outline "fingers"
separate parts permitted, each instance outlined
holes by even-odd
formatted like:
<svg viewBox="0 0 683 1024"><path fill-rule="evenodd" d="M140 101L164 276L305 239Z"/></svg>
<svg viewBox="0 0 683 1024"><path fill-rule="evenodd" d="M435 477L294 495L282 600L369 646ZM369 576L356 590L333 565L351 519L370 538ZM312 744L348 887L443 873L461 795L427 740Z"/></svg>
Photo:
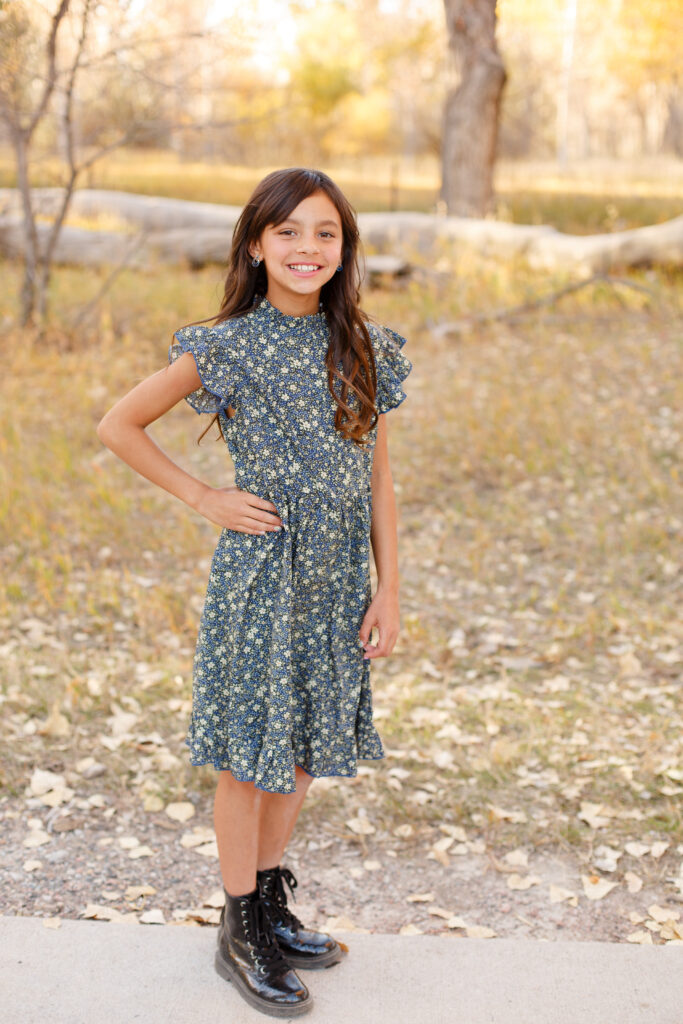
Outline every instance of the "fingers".
<svg viewBox="0 0 683 1024"><path fill-rule="evenodd" d="M253 519L260 523L268 524L272 527L283 526L282 521L277 513L277 508L271 501L262 498L249 492L244 492L250 506L248 515ZM253 510L262 510L258 514Z"/></svg>
<svg viewBox="0 0 683 1024"><path fill-rule="evenodd" d="M250 492L244 491L243 496L246 505L241 522L245 525L236 527L247 533L261 535L268 532L280 530L284 524L278 515L276 506L270 501Z"/></svg>
<svg viewBox="0 0 683 1024"><path fill-rule="evenodd" d="M370 631L368 631L368 638L365 640L361 632L361 638L363 642L364 651L363 660L367 660L379 657L388 656L392 651L399 633L394 631L384 630L377 626L379 637L379 643L374 645L370 643L369 638Z"/></svg>

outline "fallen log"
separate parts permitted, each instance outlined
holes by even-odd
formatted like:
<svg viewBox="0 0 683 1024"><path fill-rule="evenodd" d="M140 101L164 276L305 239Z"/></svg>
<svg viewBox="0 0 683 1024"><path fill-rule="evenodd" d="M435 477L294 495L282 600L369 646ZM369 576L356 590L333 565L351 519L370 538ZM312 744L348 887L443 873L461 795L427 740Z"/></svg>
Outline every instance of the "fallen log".
<svg viewBox="0 0 683 1024"><path fill-rule="evenodd" d="M364 245L377 251L365 257L367 275L407 275L416 252L427 261L447 251L469 248L486 257L505 260L522 257L533 267L542 270L575 272L583 276L643 265L683 263L683 216L661 224L619 232L582 236L566 235L549 226L533 226L407 211L382 213L359 213L358 224ZM114 191L85 189L74 192L71 209L75 215L92 217L105 212L147 233L146 240L135 255L135 266L152 262L187 263L194 267L226 261L234 226L241 211L241 207L138 195ZM129 245L125 231L94 231L64 226L55 253L55 262L89 265L118 262ZM0 251L14 259L23 253L23 236L18 192L0 188ZM34 189L36 210L49 217L57 208L59 189ZM48 227L38 223L39 239L43 240Z"/></svg>

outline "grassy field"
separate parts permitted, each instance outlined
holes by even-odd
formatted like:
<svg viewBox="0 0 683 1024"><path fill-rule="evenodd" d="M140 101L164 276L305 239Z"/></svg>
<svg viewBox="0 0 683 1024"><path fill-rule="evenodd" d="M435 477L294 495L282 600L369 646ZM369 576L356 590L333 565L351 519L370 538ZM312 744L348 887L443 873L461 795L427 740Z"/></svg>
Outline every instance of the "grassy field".
<svg viewBox="0 0 683 1024"><path fill-rule="evenodd" d="M680 161L662 160L629 166L621 162L597 161L577 165L560 174L554 164L500 162L496 174L496 217L516 223L550 224L565 232L579 234L620 230L665 221L683 213L683 166ZM78 187L96 187L242 206L256 183L273 167L249 168L222 163L211 164L182 160L170 152L117 152L94 166ZM368 158L323 169L337 180L359 212L395 209L433 212L438 198L440 171L435 159L423 159L413 162ZM60 166L46 159L34 165L33 184L45 187L60 182ZM16 185L12 158L8 152L0 155L0 187Z"/></svg>
<svg viewBox="0 0 683 1024"><path fill-rule="evenodd" d="M364 308L409 338L409 399L390 419L390 446L400 514L402 632L392 657L373 664L377 724L387 748L387 760L366 766L363 790L315 786L302 814L302 828L368 808L377 824L390 829L407 816L424 825L469 823L489 829L497 841L585 852L595 844L660 839L682 843L683 739L680 681L683 646L680 613L682 507L680 453L683 364L678 278L651 271L638 276L648 293L597 285L513 326L501 323L437 340L429 326L469 311L511 304L564 283L536 276L522 265L504 267L464 257L452 267L456 287L418 284L364 294ZM183 742L189 711L191 659L216 528L136 475L99 444L94 428L106 409L138 380L164 365L172 330L218 308L220 270L161 270L121 274L93 325L74 333L69 320L98 286L99 274L69 269L57 271L53 289L53 324L43 341L12 327L13 302L3 306L5 364L2 379L2 578L4 752L1 779L6 794L20 796L35 764L72 775L77 760L92 754L108 768L95 786L120 792L132 801L181 798L190 788L212 792L214 772L188 767ZM191 471L216 486L232 483L232 467L221 442L195 440L206 423L182 404L149 431L165 450ZM18 267L1 266L9 297L17 290Z"/></svg>

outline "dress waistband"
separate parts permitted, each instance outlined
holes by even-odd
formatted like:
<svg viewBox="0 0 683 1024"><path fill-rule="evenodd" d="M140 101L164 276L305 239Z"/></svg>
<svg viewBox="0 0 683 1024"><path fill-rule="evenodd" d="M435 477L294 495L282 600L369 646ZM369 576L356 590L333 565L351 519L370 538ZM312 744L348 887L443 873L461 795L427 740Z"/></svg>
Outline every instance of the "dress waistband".
<svg viewBox="0 0 683 1024"><path fill-rule="evenodd" d="M371 486L369 482L352 491L338 493L332 492L326 484L316 479L312 479L305 474L289 475L280 471L269 472L267 469L259 468L235 473L235 482L238 487L256 493L263 492L286 494L304 499L309 497L314 500L322 498L337 504L348 506L356 504L360 501L367 501L371 496ZM268 496L262 493L259 496Z"/></svg>

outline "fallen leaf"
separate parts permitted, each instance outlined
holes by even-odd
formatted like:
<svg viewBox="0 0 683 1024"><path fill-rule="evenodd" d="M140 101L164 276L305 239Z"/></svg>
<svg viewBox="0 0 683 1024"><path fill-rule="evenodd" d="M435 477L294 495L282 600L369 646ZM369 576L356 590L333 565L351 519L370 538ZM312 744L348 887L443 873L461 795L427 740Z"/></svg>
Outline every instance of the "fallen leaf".
<svg viewBox="0 0 683 1024"><path fill-rule="evenodd" d="M454 916L449 918L447 922L447 926L449 929L468 928L467 924L460 916Z"/></svg>
<svg viewBox="0 0 683 1024"><path fill-rule="evenodd" d="M66 803L72 799L74 795L74 790L68 787L64 786L62 787L57 787L44 794L40 798L41 802L46 806L55 807L62 803Z"/></svg>
<svg viewBox="0 0 683 1024"><path fill-rule="evenodd" d="M369 835L375 833L376 829L368 819L363 817L356 817L346 821L346 824L349 829L356 834L361 835Z"/></svg>
<svg viewBox="0 0 683 1024"><path fill-rule="evenodd" d="M557 903L571 899L576 898L576 894L570 890L550 883L549 888L549 898L551 903Z"/></svg>
<svg viewBox="0 0 683 1024"><path fill-rule="evenodd" d="M541 883L542 879L536 875L530 875L524 876L514 873L507 876L507 884L509 889L516 890L526 890L533 886Z"/></svg>
<svg viewBox="0 0 683 1024"><path fill-rule="evenodd" d="M681 917L680 912L669 908L665 908L653 903L648 909L648 913L652 919L662 924L671 920L676 921Z"/></svg>
<svg viewBox="0 0 683 1024"><path fill-rule="evenodd" d="M59 738L68 736L71 730L71 726L69 721L60 709L61 697L58 697L52 705L49 715L38 728L37 732L42 735Z"/></svg>
<svg viewBox="0 0 683 1024"><path fill-rule="evenodd" d="M165 809L165 813L172 819L182 823L187 821L197 813L193 804L189 802L177 802L168 804Z"/></svg>
<svg viewBox="0 0 683 1024"><path fill-rule="evenodd" d="M222 887L211 892L203 901L202 906L206 907L217 908L219 909L223 907L225 903L225 894Z"/></svg>
<svg viewBox="0 0 683 1024"><path fill-rule="evenodd" d="M110 907L89 903L80 916L86 919L90 919L105 920L109 921L114 920L121 916L119 911Z"/></svg>
<svg viewBox="0 0 683 1024"><path fill-rule="evenodd" d="M470 938L489 938L496 937L497 933L493 929L486 926L474 925L466 928L466 935Z"/></svg>
<svg viewBox="0 0 683 1024"><path fill-rule="evenodd" d="M140 841L136 837L130 836L122 836L118 838L119 846L123 849L129 850L137 847L140 845Z"/></svg>
<svg viewBox="0 0 683 1024"><path fill-rule="evenodd" d="M414 935L423 934L422 930L413 924L411 923L401 927L399 930L399 935Z"/></svg>
<svg viewBox="0 0 683 1024"><path fill-rule="evenodd" d="M143 809L147 812L158 812L164 809L164 801L158 796L154 794L150 794L145 797L143 801Z"/></svg>
<svg viewBox="0 0 683 1024"><path fill-rule="evenodd" d="M162 910L155 908L147 911L140 915L139 920L141 924L160 925L164 925L166 922Z"/></svg>
<svg viewBox="0 0 683 1024"><path fill-rule="evenodd" d="M125 899L128 901L134 901L142 897L156 894L157 890L153 887L148 885L130 885L125 891Z"/></svg>
<svg viewBox="0 0 683 1024"><path fill-rule="evenodd" d="M126 712L119 706L114 703L111 704L112 715L106 719L111 726L111 731L112 737L120 737L124 736L128 737L130 731L138 721L138 715L131 712Z"/></svg>
<svg viewBox="0 0 683 1024"><path fill-rule="evenodd" d="M431 893L416 893L408 896L406 898L407 901L413 903L421 903L432 902L434 899L434 895Z"/></svg>
<svg viewBox="0 0 683 1024"><path fill-rule="evenodd" d="M632 841L625 844L625 851L634 857L639 858L650 851L650 845L648 844L636 841Z"/></svg>
<svg viewBox="0 0 683 1024"><path fill-rule="evenodd" d="M587 802L581 802L581 808L576 817L584 821L592 828L596 829L609 824L609 818L599 812L604 811L604 805Z"/></svg>
<svg viewBox="0 0 683 1024"><path fill-rule="evenodd" d="M41 796L56 788L63 788L65 784L64 776L49 771L36 768L32 774L31 779L29 784L31 793L35 796Z"/></svg>
<svg viewBox="0 0 683 1024"><path fill-rule="evenodd" d="M670 842L661 841L657 841L652 844L650 852L652 857L658 860L670 846Z"/></svg>
<svg viewBox="0 0 683 1024"><path fill-rule="evenodd" d="M187 832L183 834L180 840L180 845L184 848L193 848L210 842L215 840L215 833L213 829L206 826L196 826L191 832Z"/></svg>
<svg viewBox="0 0 683 1024"><path fill-rule="evenodd" d="M508 864L516 866L527 866L528 862L528 852L522 848L517 848L514 850L510 851L504 855L504 859Z"/></svg>
<svg viewBox="0 0 683 1024"><path fill-rule="evenodd" d="M41 830L32 830L23 841L23 846L27 848L35 848L41 845L51 842L51 838L48 833Z"/></svg>
<svg viewBox="0 0 683 1024"><path fill-rule="evenodd" d="M507 820L516 823L526 823L528 819L524 811L512 811L504 809L495 805L488 804L490 821Z"/></svg>
<svg viewBox="0 0 683 1024"><path fill-rule="evenodd" d="M584 893L588 899L595 900L604 898L610 891L619 884L616 882L612 882L594 875L589 876L585 875L581 875L581 879L583 884Z"/></svg>
<svg viewBox="0 0 683 1024"><path fill-rule="evenodd" d="M88 756L79 760L75 766L75 770L84 777L89 779L98 777L106 772L106 766L95 760L92 756Z"/></svg>
<svg viewBox="0 0 683 1024"><path fill-rule="evenodd" d="M203 908L191 908L185 912L186 917L198 923L209 924L218 924L220 921L220 909L216 908Z"/></svg>
<svg viewBox="0 0 683 1024"><path fill-rule="evenodd" d="M207 857L212 857L219 858L217 843L215 840L193 848L197 854Z"/></svg>
<svg viewBox="0 0 683 1024"><path fill-rule="evenodd" d="M455 826L448 824L440 824L439 829L446 834L451 836L459 842L464 843L467 839L467 834L465 829L461 826Z"/></svg>
<svg viewBox="0 0 683 1024"><path fill-rule="evenodd" d="M633 872L629 871L624 873L624 879L627 884L628 893L634 893L638 892L642 889L643 883L641 878Z"/></svg>
<svg viewBox="0 0 683 1024"><path fill-rule="evenodd" d="M432 850L437 851L447 851L452 845L454 841L454 837L447 835L440 839L433 845Z"/></svg>
<svg viewBox="0 0 683 1024"><path fill-rule="evenodd" d="M634 924L638 924L644 922L647 916L642 914L637 911L631 911L628 915L629 920Z"/></svg>
<svg viewBox="0 0 683 1024"><path fill-rule="evenodd" d="M594 853L593 862L596 868L603 871L612 872L617 870L617 865L618 859L622 856L622 852L605 844L601 844L595 849Z"/></svg>
<svg viewBox="0 0 683 1024"><path fill-rule="evenodd" d="M398 826L393 830L393 834L401 838L407 838L412 835L414 830L412 825L408 824L403 824Z"/></svg>
<svg viewBox="0 0 683 1024"><path fill-rule="evenodd" d="M451 919L453 916L452 912L443 908L436 906L429 906L427 909L428 914L446 919L447 920Z"/></svg>
<svg viewBox="0 0 683 1024"><path fill-rule="evenodd" d="M43 863L39 860L26 860L23 864L23 870L27 872L32 872L40 869L43 867Z"/></svg>
<svg viewBox="0 0 683 1024"><path fill-rule="evenodd" d="M652 936L650 932L641 930L639 930L630 934L626 937L626 941L628 942L640 944L653 944L652 940Z"/></svg>
<svg viewBox="0 0 683 1024"><path fill-rule="evenodd" d="M128 855L130 859L138 859L140 858L154 856L154 851L149 846L141 845L130 850Z"/></svg>
<svg viewBox="0 0 683 1024"><path fill-rule="evenodd" d="M380 861L374 860L366 860L362 863L365 870L370 872L379 870L383 867Z"/></svg>

